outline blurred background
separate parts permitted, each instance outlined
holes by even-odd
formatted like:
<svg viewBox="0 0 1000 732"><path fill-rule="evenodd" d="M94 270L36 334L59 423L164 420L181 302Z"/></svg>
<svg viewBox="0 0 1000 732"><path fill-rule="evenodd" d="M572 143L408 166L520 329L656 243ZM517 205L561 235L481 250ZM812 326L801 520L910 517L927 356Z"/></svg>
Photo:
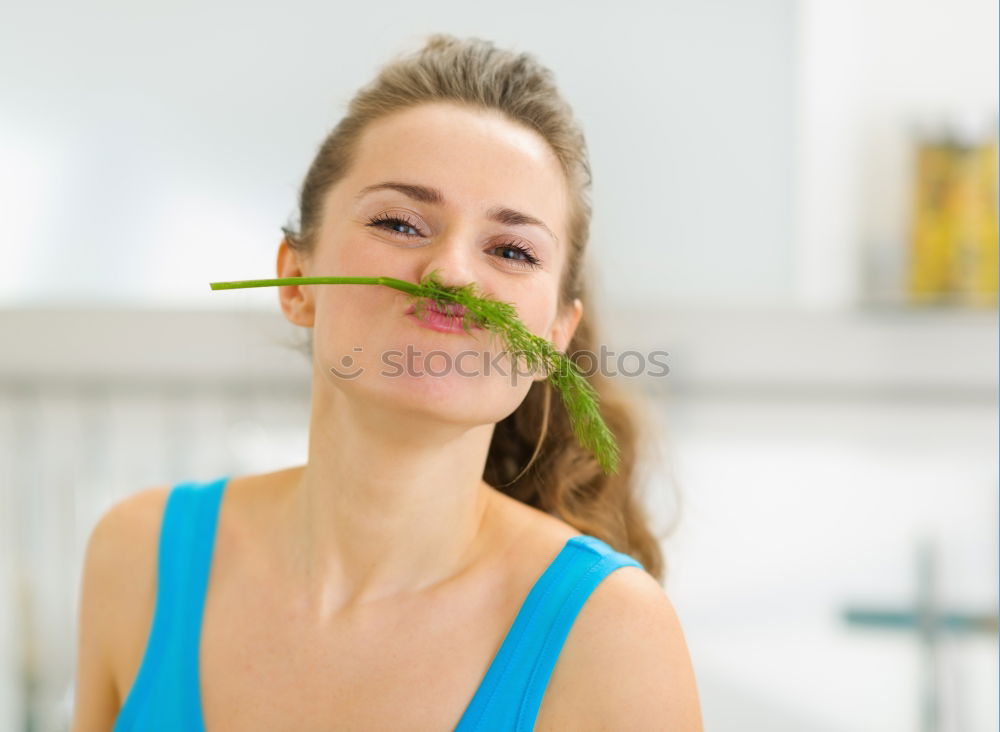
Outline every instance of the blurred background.
<svg viewBox="0 0 1000 732"><path fill-rule="evenodd" d="M698 679L706 730L789 732L984 732L998 727L997 185L998 9L994 0L679 0L548 6L513 0L500 11L448 0L354 8L326 2L38 2L6 6L0 47L0 458L0 730L67 730L71 713L80 571L86 539L98 517L116 500L151 485L276 469L305 462L310 374L306 358L293 347L304 335L283 321L274 288L212 292L209 281L272 277L281 227L294 212L297 188L317 147L354 92L392 55L418 47L431 31L478 36L537 55L550 68L583 125L592 157L595 211L589 257L610 347L669 353L669 375L634 379L660 419L662 459L649 467L645 499L664 537L669 572L665 586L681 618Z"/></svg>

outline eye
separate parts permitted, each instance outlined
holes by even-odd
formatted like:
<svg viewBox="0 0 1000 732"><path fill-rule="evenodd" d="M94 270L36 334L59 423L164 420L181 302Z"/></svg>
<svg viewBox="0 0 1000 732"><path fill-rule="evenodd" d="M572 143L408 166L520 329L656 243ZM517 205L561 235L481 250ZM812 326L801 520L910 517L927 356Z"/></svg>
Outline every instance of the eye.
<svg viewBox="0 0 1000 732"><path fill-rule="evenodd" d="M393 235L405 238L412 238L422 236L416 226L399 215L387 214L381 214L369 219L366 226L382 229ZM510 241L495 246L489 251L503 250L514 253L510 255L500 255L499 258L509 262L517 268L526 269L537 269L541 264L540 260L526 247L516 242ZM397 227L410 229L416 233L406 233L397 230Z"/></svg>
<svg viewBox="0 0 1000 732"><path fill-rule="evenodd" d="M505 259L520 268L531 269L536 268L540 265L540 261L533 255L529 249L515 242L510 242L495 246L492 250L504 250L514 252L514 257L523 257L519 259L506 256L499 257Z"/></svg>
<svg viewBox="0 0 1000 732"><path fill-rule="evenodd" d="M397 215L381 214L380 215L369 219L367 226L384 229L394 234L405 237L419 236L420 234L415 225ZM417 234L408 234L392 229L397 226L412 229Z"/></svg>

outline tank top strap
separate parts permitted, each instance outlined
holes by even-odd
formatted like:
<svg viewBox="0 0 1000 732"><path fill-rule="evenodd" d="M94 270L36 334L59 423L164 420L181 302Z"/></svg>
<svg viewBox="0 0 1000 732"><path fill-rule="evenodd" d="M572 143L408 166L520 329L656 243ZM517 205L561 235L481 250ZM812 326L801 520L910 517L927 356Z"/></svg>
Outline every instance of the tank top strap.
<svg viewBox="0 0 1000 732"><path fill-rule="evenodd" d="M145 729L146 725L178 722L187 729L200 728L200 700L198 659L202 613L208 582L220 503L227 477L210 481L178 483L169 491L162 514L158 545L156 598L152 625L143 658L137 676L116 720L115 730Z"/></svg>
<svg viewBox="0 0 1000 732"><path fill-rule="evenodd" d="M177 677L198 681L198 654L202 615L210 571L217 521L225 478L209 482L187 482L176 485L170 493L165 510L159 548L161 558L158 564L158 587L164 588L162 596L165 627L170 636L169 648L161 648L172 660L178 673Z"/></svg>
<svg viewBox="0 0 1000 732"><path fill-rule="evenodd" d="M515 730L519 732L532 732L545 690L561 650L574 621L589 596L602 580L615 570L627 566L643 568L642 564L629 555L617 551L596 537L581 535L572 537L532 588L486 676L479 693L475 696L457 730Z"/></svg>
<svg viewBox="0 0 1000 732"><path fill-rule="evenodd" d="M537 652L532 670L525 686L523 699L516 729L529 732L533 729L542 698L559 655L573 623L587 599L600 582L614 570L628 566L644 569L643 565L631 556L617 551L596 537L584 535L576 538L576 545L581 551L575 565L575 571L568 572L572 580L561 582L561 602L558 607L551 606L545 618L549 627L543 640L534 646ZM583 552L591 552L588 558Z"/></svg>

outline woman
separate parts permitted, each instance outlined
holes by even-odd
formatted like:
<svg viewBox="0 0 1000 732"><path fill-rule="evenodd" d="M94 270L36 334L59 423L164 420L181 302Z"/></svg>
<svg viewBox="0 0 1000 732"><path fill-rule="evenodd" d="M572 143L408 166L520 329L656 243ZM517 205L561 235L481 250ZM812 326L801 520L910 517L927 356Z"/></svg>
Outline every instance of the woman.
<svg viewBox="0 0 1000 732"><path fill-rule="evenodd" d="M452 314L412 315L405 294L382 286L281 286L280 305L288 321L312 330L313 391L307 464L273 473L146 489L112 506L92 531L84 563L74 730L192 729L227 730L701 730L694 676L677 617L660 585L663 561L630 486L635 437L632 414L597 373L591 379L622 452L621 469L609 477L574 439L566 413L542 375L520 371L482 330L462 331ZM513 303L527 328L570 354L595 348L581 272L590 216L586 145L548 71L527 55L505 52L482 40L436 35L417 53L397 59L360 93L316 154L300 192L300 231L287 230L276 257L280 277L336 274L385 275L415 282L434 269L446 285L477 284L487 295Z"/></svg>

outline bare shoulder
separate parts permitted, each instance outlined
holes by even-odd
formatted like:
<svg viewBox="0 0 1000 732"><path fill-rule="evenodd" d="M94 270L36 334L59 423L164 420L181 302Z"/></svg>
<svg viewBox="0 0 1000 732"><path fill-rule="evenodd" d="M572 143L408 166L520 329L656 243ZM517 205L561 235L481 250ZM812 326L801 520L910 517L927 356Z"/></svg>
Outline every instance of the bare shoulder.
<svg viewBox="0 0 1000 732"><path fill-rule="evenodd" d="M159 532L164 508L170 487L166 485L143 489L120 499L105 510L92 529L87 542L84 564L85 575L92 587L106 597L133 595L136 589L155 581L155 567ZM121 607L108 604L105 608L106 613L115 613Z"/></svg>
<svg viewBox="0 0 1000 732"><path fill-rule="evenodd" d="M158 539L165 503L171 487L164 485L140 490L117 501L104 512L91 530L86 549L85 567L91 574L95 582L100 582L102 593L115 593L121 589L132 593L137 586L155 579L155 574L149 571L155 569Z"/></svg>
<svg viewBox="0 0 1000 732"><path fill-rule="evenodd" d="M157 551L160 526L164 508L171 486L161 485L140 490L117 501L104 512L94 526L88 540L84 564L84 582L86 586L81 603L91 603L86 607L81 607L81 612L92 611L90 626L83 629L100 639L115 683L118 697L124 694L122 673L137 653L136 645L144 640L143 627L148 631L155 603Z"/></svg>
<svg viewBox="0 0 1000 732"><path fill-rule="evenodd" d="M170 485L161 485L140 490L126 496L113 503L101 516L92 530L88 546L96 549L103 548L105 544L112 544L121 539L123 534L127 535L132 534L130 538L134 538L134 531L144 532L151 527L158 529L166 499L171 489Z"/></svg>
<svg viewBox="0 0 1000 732"><path fill-rule="evenodd" d="M538 732L560 732L569 728L580 732L604 732L624 730L631 732L703 732L700 704L691 660L677 613L663 587L643 569L631 565L615 569L595 587L572 624L544 694L536 723ZM556 518L508 498L512 515L519 515L527 529L515 535L522 557L516 565L533 567L530 574L537 575L541 558L551 558L570 537L580 534L573 527Z"/></svg>
<svg viewBox="0 0 1000 732"><path fill-rule="evenodd" d="M102 514L91 530L85 547L78 607L77 663L73 720L73 732L108 728L123 700L123 670L134 657L144 629L148 633L155 597L155 571L160 518L170 486L158 486L141 490L117 501Z"/></svg>
<svg viewBox="0 0 1000 732"><path fill-rule="evenodd" d="M554 670L540 710L540 730L566 728L567 724L578 730L607 730L701 732L702 724L699 701L693 668L678 616L666 592L652 576L638 567L627 566L616 569L601 581L584 604L572 626ZM550 715L542 719L546 699L551 696Z"/></svg>

